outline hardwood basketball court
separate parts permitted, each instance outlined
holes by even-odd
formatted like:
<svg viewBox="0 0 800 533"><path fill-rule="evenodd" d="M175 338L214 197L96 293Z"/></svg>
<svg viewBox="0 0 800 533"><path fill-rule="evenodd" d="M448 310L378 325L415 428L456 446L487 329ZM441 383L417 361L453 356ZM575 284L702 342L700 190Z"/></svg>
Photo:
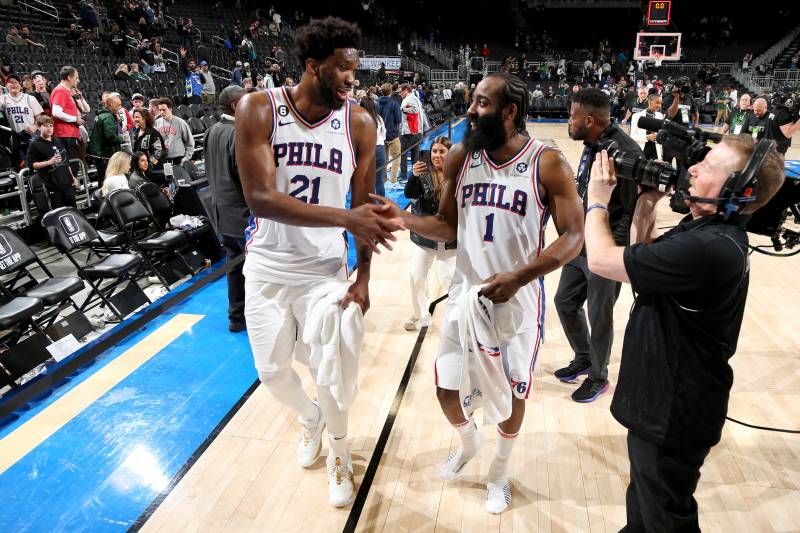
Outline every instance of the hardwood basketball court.
<svg viewBox="0 0 800 533"><path fill-rule="evenodd" d="M459 442L444 418L435 399L433 369L444 302L437 306L433 323L424 335L403 330L402 324L410 314L407 269L412 243L402 234L394 251L374 258L366 340L362 351L359 395L351 411L349 434L358 491L388 419L411 354L418 355L382 452L362 507L335 509L328 504L324 456L308 471L296 465L296 447L300 427L294 415L278 405L260 385L146 521L143 531L299 531L316 532L341 531L357 522L358 531L502 531L507 532L618 531L625 523L625 490L629 481L625 431L609 414L610 392L591 404L576 404L568 396L577 385L562 384L551 373L573 358L552 303L559 272L546 276L547 311L545 340L535 373L535 385L511 465L513 508L499 516L484 511L485 477L494 449L494 427L483 427L487 443L460 480L444 483L438 479L438 465ZM795 318L800 314L800 257L776 258L752 254L749 298L738 349L731 363L736 375L728 415L755 425L800 429L800 345ZM721 441L708 456L696 496L700 506L700 525L705 531L748 532L797 531L800 512L800 439L798 435L752 429L728 422ZM567 138L566 124L528 124L531 134L559 147L575 169L582 145ZM633 301L630 286L624 285L615 310L615 341L608 373L614 390L627 315ZM670 226L679 218L663 204L658 226ZM299 371L312 395L314 387L303 367ZM800 149L792 147L786 159L800 158ZM547 243L556 239L552 223L547 231ZM766 242L766 237L751 236L753 241Z"/></svg>

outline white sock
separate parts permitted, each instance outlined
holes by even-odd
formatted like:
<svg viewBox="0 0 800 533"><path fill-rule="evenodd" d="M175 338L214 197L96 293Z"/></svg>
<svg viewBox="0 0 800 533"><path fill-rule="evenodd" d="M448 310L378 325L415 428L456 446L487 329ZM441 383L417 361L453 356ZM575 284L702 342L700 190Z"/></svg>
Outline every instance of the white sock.
<svg viewBox="0 0 800 533"><path fill-rule="evenodd" d="M490 466L487 481L494 484L503 486L508 480L508 467L514 446L518 433L512 434L504 433L498 426L497 431L495 456Z"/></svg>
<svg viewBox="0 0 800 533"><path fill-rule="evenodd" d="M465 423L455 427L461 438L461 443L457 450L452 453L444 463L440 470L440 477L445 480L452 480L459 476L467 463L477 454L484 442L484 435L478 430L474 421L471 419Z"/></svg>
<svg viewBox="0 0 800 533"><path fill-rule="evenodd" d="M348 411L339 409L338 405L327 387L319 387L317 393L322 415L327 427L329 448L333 456L343 457L347 450L348 415Z"/></svg>

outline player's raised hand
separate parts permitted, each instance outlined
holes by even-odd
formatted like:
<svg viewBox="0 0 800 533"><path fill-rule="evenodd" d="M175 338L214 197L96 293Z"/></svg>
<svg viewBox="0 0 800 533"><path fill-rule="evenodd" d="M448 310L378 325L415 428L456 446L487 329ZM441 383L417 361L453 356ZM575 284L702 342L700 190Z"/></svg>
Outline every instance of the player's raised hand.
<svg viewBox="0 0 800 533"><path fill-rule="evenodd" d="M483 282L485 285L481 290L479 294L491 300L494 304L504 303L511 299L521 287L520 281L514 272L504 272L495 274Z"/></svg>
<svg viewBox="0 0 800 533"><path fill-rule="evenodd" d="M399 218L386 217L385 213L390 206L370 204L364 204L350 211L345 227L354 237L369 245L373 252L380 253L379 244L392 251L392 246L388 241L398 240L392 233L405 228Z"/></svg>

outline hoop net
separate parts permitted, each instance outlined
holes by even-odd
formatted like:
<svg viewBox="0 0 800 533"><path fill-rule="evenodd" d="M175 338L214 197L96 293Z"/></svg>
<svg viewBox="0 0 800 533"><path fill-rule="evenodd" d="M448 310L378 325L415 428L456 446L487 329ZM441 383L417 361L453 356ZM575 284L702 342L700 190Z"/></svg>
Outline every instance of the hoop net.
<svg viewBox="0 0 800 533"><path fill-rule="evenodd" d="M662 54L658 52L654 52L652 57L654 61L655 67L661 67L662 62L663 60L663 56Z"/></svg>

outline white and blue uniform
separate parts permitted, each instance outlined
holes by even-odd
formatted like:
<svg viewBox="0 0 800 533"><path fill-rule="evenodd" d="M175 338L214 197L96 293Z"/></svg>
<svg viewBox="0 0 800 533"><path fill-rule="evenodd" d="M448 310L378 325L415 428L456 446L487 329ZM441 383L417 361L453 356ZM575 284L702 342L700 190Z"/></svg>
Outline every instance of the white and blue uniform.
<svg viewBox="0 0 800 533"><path fill-rule="evenodd" d="M342 228L293 226L268 219L253 217L246 233L246 258L243 270L246 281L246 297L245 312L248 331L258 371L271 372L290 361L296 338L302 339L302 328L309 303L306 296L316 284L334 279L347 279L347 245ZM270 141L275 157L277 190L307 203L340 208L346 208L346 198L356 165L356 159L350 127L351 102L347 102L313 124L306 121L296 109L285 88L266 90L272 107L273 131ZM303 360L306 351L301 339L297 344L297 358Z"/></svg>
<svg viewBox="0 0 800 533"><path fill-rule="evenodd" d="M458 302L463 291L480 284L494 274L512 271L528 263L540 254L544 246L544 233L549 212L541 197L539 187L539 161L542 153L549 147L542 142L531 138L516 156L502 164L496 164L485 151L475 151L467 156L458 176L456 199L458 211L458 250L454 277L449 293L448 306L443 326L439 355L436 362L436 383L440 388L459 390L463 353L458 334ZM517 398L527 398L530 391L534 366L543 332L544 316L544 294L543 277L518 289L514 298L525 314L516 335L500 348L507 377Z"/></svg>

